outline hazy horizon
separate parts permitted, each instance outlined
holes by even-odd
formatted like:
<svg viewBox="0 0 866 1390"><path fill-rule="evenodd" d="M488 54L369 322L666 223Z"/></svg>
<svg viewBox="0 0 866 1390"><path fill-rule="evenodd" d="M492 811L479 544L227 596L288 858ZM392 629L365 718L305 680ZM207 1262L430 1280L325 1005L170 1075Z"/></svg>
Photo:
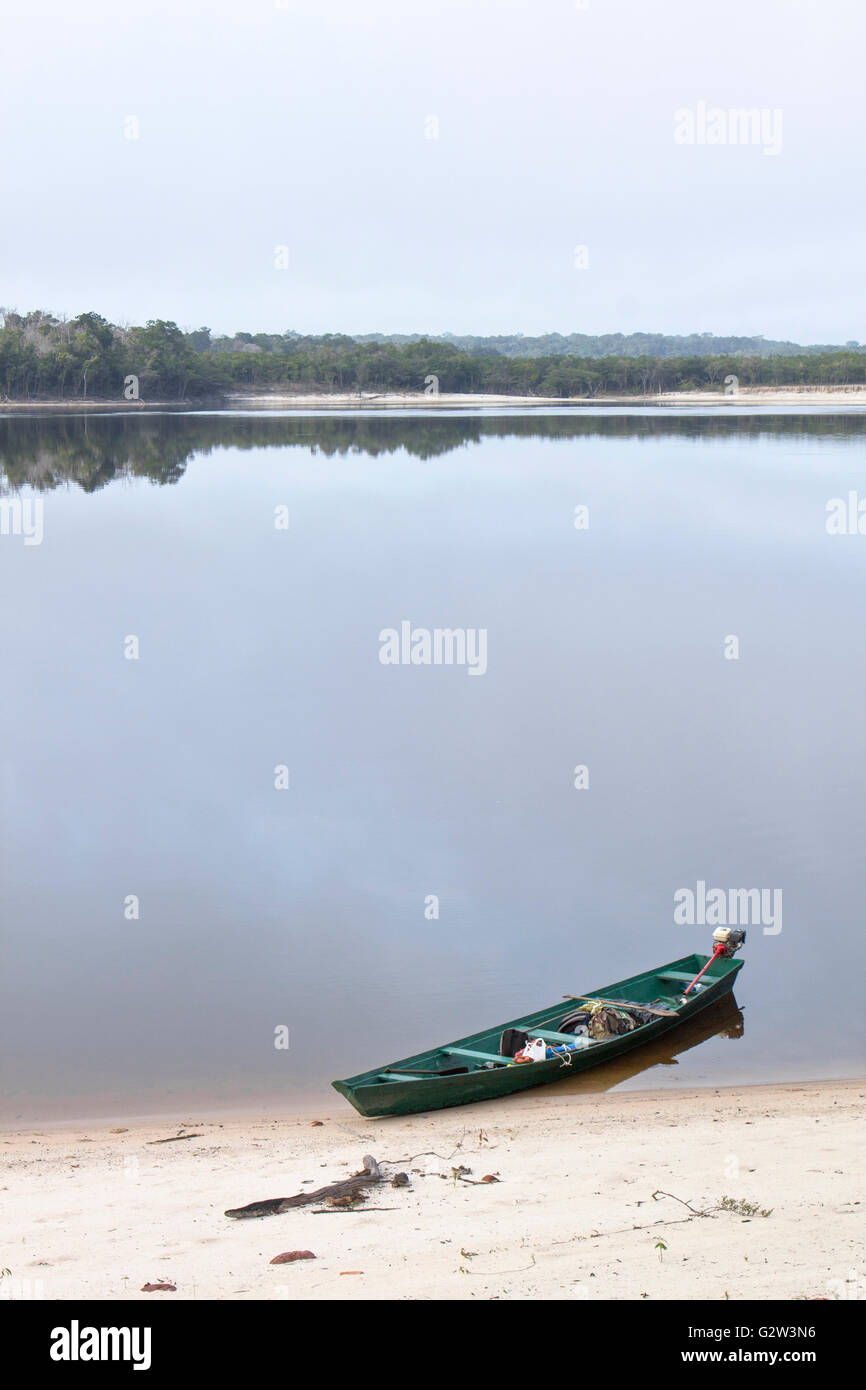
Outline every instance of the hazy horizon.
<svg viewBox="0 0 866 1390"><path fill-rule="evenodd" d="M237 331L461 334L630 333L756 335L806 344L860 341L866 316L859 233L863 212L861 61L866 15L854 0L732 0L717 18L676 0L649 8L635 0L441 0L434 8L381 0L357 7L344 0L183 0L149 0L120 11L106 0L84 0L71 11L58 0L10 0L5 12L4 141L0 164L5 196L0 303L20 311L40 308L71 316L92 308L118 323L163 318L229 335Z"/></svg>

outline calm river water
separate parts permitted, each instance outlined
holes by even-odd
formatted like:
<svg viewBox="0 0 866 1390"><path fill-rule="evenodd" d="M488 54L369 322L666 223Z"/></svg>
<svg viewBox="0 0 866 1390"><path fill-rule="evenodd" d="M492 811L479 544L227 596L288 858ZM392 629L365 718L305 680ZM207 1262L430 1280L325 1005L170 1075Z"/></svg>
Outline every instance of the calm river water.
<svg viewBox="0 0 866 1390"><path fill-rule="evenodd" d="M866 415L749 412L729 411L196 413L0 418L3 704L1 1017L4 1121L319 1104L324 1114L352 1115L326 1083L709 946L713 921L682 920L714 890L766 890L750 926L735 1009L613 1073L591 1073L579 1086L673 1086L864 1074L864 896L866 892L866 535L856 531L857 501L866 495Z"/></svg>

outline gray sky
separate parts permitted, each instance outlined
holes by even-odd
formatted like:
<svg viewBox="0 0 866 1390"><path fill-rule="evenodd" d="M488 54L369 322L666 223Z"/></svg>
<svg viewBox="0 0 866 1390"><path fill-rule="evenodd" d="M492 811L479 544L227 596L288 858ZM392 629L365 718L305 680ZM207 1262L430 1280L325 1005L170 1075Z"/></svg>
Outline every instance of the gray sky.
<svg viewBox="0 0 866 1390"><path fill-rule="evenodd" d="M863 257L864 28L863 0L729 0L719 7L683 0L235 0L3 0L0 303L20 310L39 307L72 314L93 308L120 322L163 317L220 331L629 332L759 332L806 342L866 339ZM743 107L765 112L765 134L746 144L726 113ZM275 268L275 247L288 246L288 269Z"/></svg>

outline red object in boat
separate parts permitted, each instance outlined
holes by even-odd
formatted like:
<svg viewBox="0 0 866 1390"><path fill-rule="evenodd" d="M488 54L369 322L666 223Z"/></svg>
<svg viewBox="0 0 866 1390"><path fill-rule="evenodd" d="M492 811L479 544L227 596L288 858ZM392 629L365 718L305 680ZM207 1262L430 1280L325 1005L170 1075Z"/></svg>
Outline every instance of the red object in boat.
<svg viewBox="0 0 866 1390"><path fill-rule="evenodd" d="M686 988L683 992L686 996L694 986L701 978L704 973L709 969L709 967L718 957L726 954L727 948L725 944L719 943L715 947L712 955L706 964L695 978Z"/></svg>

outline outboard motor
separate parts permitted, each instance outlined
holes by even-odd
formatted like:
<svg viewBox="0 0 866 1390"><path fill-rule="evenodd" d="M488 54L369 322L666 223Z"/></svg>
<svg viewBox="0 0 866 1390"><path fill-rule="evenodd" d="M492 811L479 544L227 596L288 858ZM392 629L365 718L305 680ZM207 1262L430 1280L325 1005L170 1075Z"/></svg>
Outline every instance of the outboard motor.
<svg viewBox="0 0 866 1390"><path fill-rule="evenodd" d="M713 940L715 944L713 956L730 958L745 944L746 934L745 930L723 927L717 927L713 934Z"/></svg>
<svg viewBox="0 0 866 1390"><path fill-rule="evenodd" d="M687 996L716 959L732 957L745 943L746 931L721 926L716 928L713 934L714 948L712 955L699 973L683 992L683 998Z"/></svg>

